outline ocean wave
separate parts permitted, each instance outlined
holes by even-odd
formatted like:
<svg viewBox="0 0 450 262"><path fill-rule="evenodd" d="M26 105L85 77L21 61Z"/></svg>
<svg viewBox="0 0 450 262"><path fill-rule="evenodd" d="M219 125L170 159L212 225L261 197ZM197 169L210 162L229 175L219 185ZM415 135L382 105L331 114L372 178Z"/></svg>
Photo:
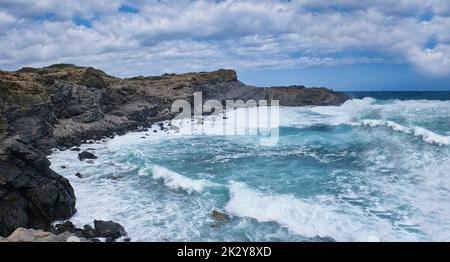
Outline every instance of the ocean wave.
<svg viewBox="0 0 450 262"><path fill-rule="evenodd" d="M161 166L155 165L151 167L152 177L156 180L162 180L167 187L174 190L182 190L188 193L198 192L202 192L204 188L207 184L207 181L203 179L199 180L192 179L173 171ZM144 175L144 171L140 171L139 175Z"/></svg>
<svg viewBox="0 0 450 262"><path fill-rule="evenodd" d="M360 212L356 211L352 214L342 212L343 207L314 202L297 198L291 195L281 194L268 195L251 188L244 183L231 181L229 186L230 198L224 209L234 215L242 217L249 217L255 219L259 222L275 222L289 229L293 232L308 237L314 237L318 236L323 237L329 236L339 241L370 241L374 239L378 239L384 241L394 241L400 239L405 239L414 240L414 237L402 232L395 232L391 224L385 221L371 217L367 217Z"/></svg>
<svg viewBox="0 0 450 262"><path fill-rule="evenodd" d="M443 136L426 129L422 127L417 126L407 127L399 124L392 121L384 120L379 120L367 119L361 121L357 123L352 123L353 126L358 126L381 127L388 127L394 131L406 134L410 134L420 138L425 142L431 144L435 144L441 146L446 146L450 145L450 137L446 136Z"/></svg>

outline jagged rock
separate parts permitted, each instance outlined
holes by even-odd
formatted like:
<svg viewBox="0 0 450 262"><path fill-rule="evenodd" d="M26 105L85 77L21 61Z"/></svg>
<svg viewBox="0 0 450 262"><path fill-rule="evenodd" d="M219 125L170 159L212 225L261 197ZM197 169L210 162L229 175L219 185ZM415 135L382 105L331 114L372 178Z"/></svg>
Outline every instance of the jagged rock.
<svg viewBox="0 0 450 262"><path fill-rule="evenodd" d="M68 218L75 213L75 198L73 189L67 180L49 168L50 163L43 152L37 150L31 145L15 139L11 138L1 142L0 147L0 235L5 237L12 233L16 228L21 227L44 229L48 229L52 220L59 220Z"/></svg>
<svg viewBox="0 0 450 262"><path fill-rule="evenodd" d="M112 221L111 221L94 220L94 224L96 232L97 232L99 237L103 237L107 238L116 239L122 236L126 236L127 234L124 228L119 224Z"/></svg>
<svg viewBox="0 0 450 262"><path fill-rule="evenodd" d="M78 154L78 158L81 162L82 161L86 159L97 159L97 155L96 157L93 153L86 151L84 151Z"/></svg>
<svg viewBox="0 0 450 262"><path fill-rule="evenodd" d="M78 172L78 173L75 174L75 176L77 176L79 178L83 178L83 175Z"/></svg>

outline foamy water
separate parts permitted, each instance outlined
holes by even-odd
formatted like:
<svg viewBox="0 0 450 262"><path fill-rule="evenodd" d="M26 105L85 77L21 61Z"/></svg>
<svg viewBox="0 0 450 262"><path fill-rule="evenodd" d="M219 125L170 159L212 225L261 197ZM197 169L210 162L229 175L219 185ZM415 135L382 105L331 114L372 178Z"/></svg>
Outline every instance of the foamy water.
<svg viewBox="0 0 450 262"><path fill-rule="evenodd" d="M173 122L180 128L166 130L154 132L157 126L147 132L132 133L97 144L82 145L83 150L90 148L99 158L92 163L77 160L77 151L57 151L51 155L52 168L69 179L76 192L78 213L71 219L80 226L96 219L114 220L123 224L134 241L302 241L319 240L315 237L331 237L338 241L450 241L450 114L450 101L410 100L406 101L365 98L348 101L340 106L280 108L280 135L278 144L270 146L261 145L260 137L253 132L256 128L255 117L251 117L247 124L238 122L248 130L245 135L223 136L222 122L237 121L234 112L227 112L226 117L212 116L192 126ZM230 223L218 226L209 214L215 208L232 216ZM203 131L203 135L192 134L192 128ZM78 171L85 176L81 179L75 176Z"/></svg>

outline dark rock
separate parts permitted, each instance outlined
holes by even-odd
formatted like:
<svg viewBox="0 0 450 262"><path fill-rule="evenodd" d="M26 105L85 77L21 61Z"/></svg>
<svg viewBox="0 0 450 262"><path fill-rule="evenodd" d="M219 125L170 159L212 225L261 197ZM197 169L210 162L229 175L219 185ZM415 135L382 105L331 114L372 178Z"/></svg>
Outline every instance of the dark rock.
<svg viewBox="0 0 450 262"><path fill-rule="evenodd" d="M60 224L55 225L51 230L52 233L57 234L55 235L61 234L65 232L75 233L77 230L77 229L71 221L66 221Z"/></svg>
<svg viewBox="0 0 450 262"><path fill-rule="evenodd" d="M78 147L74 147L69 150L73 151L80 151L82 150Z"/></svg>
<svg viewBox="0 0 450 262"><path fill-rule="evenodd" d="M93 153L86 151L84 151L78 154L78 158L81 162L82 161L86 159L97 159L97 155L96 157Z"/></svg>
<svg viewBox="0 0 450 262"><path fill-rule="evenodd" d="M108 236L105 240L105 242L108 242L106 243L111 242L115 242L115 238L109 237Z"/></svg>
<svg viewBox="0 0 450 262"><path fill-rule="evenodd" d="M107 238L116 239L122 236L126 236L127 234L124 228L119 224L112 221L108 221L94 220L94 224L96 232L97 232L99 237L103 237Z"/></svg>
<svg viewBox="0 0 450 262"><path fill-rule="evenodd" d="M68 181L68 180L57 174L49 168L50 164L44 153L33 148L31 144L25 144L12 139L8 139L1 142L0 147L0 196L0 236L7 236L13 232L16 228L20 227L42 229L46 229L50 228L50 223L55 220L66 219L75 213L75 198L73 190Z"/></svg>
<svg viewBox="0 0 450 262"><path fill-rule="evenodd" d="M86 238L90 239L98 237L98 234L96 230L89 225L84 225L83 229L82 230L83 236Z"/></svg>
<svg viewBox="0 0 450 262"><path fill-rule="evenodd" d="M131 242L131 238L125 238L124 237L123 242Z"/></svg>
<svg viewBox="0 0 450 262"><path fill-rule="evenodd" d="M83 178L83 175L78 172L74 175L77 176L79 178Z"/></svg>
<svg viewBox="0 0 450 262"><path fill-rule="evenodd" d="M65 169L67 167L63 165L63 166L60 167L63 169Z"/></svg>

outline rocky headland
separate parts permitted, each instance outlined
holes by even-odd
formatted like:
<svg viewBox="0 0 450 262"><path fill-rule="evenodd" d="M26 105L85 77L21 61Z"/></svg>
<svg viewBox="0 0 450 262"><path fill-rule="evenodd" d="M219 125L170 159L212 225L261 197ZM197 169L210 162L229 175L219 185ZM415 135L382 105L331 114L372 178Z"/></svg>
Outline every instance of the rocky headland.
<svg viewBox="0 0 450 262"><path fill-rule="evenodd" d="M169 111L173 102L178 99L184 99L193 104L193 92L202 92L204 100L213 99L224 101L230 99L279 100L280 106L329 105L339 105L349 99L346 95L323 88L307 88L300 86L261 88L245 85L237 79L236 72L232 70L220 70L212 72L177 74L165 74L161 76L128 78L124 79L113 77L97 69L66 64L58 64L41 68L23 68L14 72L0 71L0 237L8 237L19 228L31 228L52 231L52 221L69 219L75 212L76 195L68 180L51 170L47 156L52 148L68 148L79 145L90 139L100 139L147 127L152 123L173 118L174 114ZM19 229L18 233L26 235L22 239L54 239L58 235Z"/></svg>

